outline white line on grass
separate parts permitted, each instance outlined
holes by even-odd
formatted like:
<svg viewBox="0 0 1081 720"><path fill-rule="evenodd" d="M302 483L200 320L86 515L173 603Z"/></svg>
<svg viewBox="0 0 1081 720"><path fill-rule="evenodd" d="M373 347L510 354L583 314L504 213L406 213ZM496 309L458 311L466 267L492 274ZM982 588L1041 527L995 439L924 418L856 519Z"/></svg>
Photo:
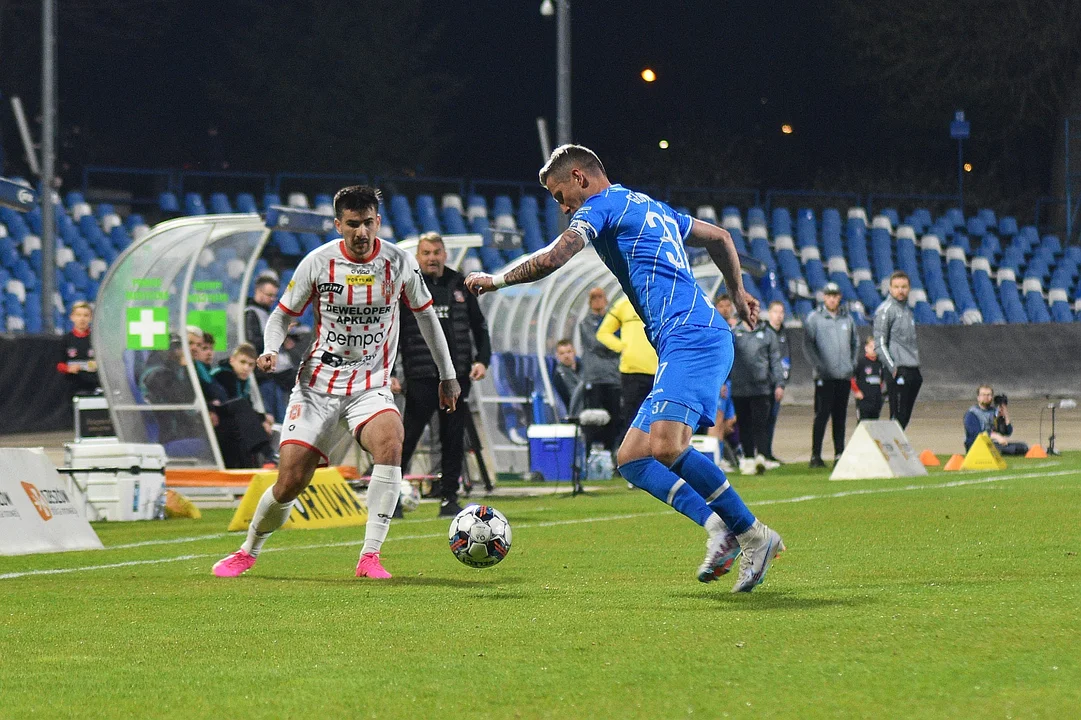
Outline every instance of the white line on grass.
<svg viewBox="0 0 1081 720"><path fill-rule="evenodd" d="M943 489L1011 480L1041 478L1081 474L1081 469L1034 473L995 475L982 478L965 479L936 484L908 485L889 488L873 488L759 501L753 506L796 503L863 495L935 489ZM90 566L22 571L0 574L0 580L42 575L53 575L145 565L162 564L197 559L216 557L216 553L203 553L164 558L130 561ZM519 529L523 529L594 523L666 515L668 510L656 512L634 513L575 519L548 521L515 525ZM263 552L277 552L333 548L359 545L357 540L341 542L266 548ZM396 541L432 539L446 537L446 532L433 534L398 536L391 538ZM202 537L174 539L174 543L224 537L229 534L221 533ZM127 547L140 547L144 544L132 544Z"/></svg>

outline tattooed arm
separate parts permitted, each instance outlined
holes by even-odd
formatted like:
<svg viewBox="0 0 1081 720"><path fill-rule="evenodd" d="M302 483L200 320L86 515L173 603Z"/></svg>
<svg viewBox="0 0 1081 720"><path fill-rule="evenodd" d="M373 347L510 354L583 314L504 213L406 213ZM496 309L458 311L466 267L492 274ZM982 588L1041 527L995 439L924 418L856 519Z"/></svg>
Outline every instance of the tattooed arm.
<svg viewBox="0 0 1081 720"><path fill-rule="evenodd" d="M563 232L559 237L546 247L532 254L510 269L496 275L474 272L465 278L465 284L468 290L476 295L496 290L504 286L532 282L548 276L564 265L585 246L585 240L578 232L569 229Z"/></svg>

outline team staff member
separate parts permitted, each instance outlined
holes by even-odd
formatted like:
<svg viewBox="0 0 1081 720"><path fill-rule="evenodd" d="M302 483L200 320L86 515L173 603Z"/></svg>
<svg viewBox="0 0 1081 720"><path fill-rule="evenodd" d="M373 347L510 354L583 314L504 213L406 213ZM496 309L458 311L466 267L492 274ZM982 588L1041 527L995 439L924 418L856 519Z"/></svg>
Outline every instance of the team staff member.
<svg viewBox="0 0 1081 720"><path fill-rule="evenodd" d="M841 290L836 283L829 282L824 287L824 303L810 314L805 322L804 353L813 370L815 385L815 410L813 426L811 467L824 467L821 454L826 424L832 422L835 463L844 451L846 418L852 379L859 354L859 339L854 321L841 303Z"/></svg>
<svg viewBox="0 0 1081 720"><path fill-rule="evenodd" d="M459 513L458 492L464 457L464 436L469 408L465 402L472 382L484 378L491 358L490 336L476 297L465 289L463 275L446 266L447 253L442 237L433 231L419 236L416 257L448 343L461 389L458 405L453 412L439 414L439 434L441 446L441 480L438 490L442 499L439 515L453 517ZM439 370L415 319L403 302L402 327L398 346L404 369L406 406L403 420L405 432L402 454L402 467L407 468L420 438L439 405ZM391 383L391 389L398 393L401 388L395 378Z"/></svg>
<svg viewBox="0 0 1081 720"><path fill-rule="evenodd" d="M731 374L731 390L743 454L740 466L741 474L758 473L777 468L778 464L765 458L764 453L767 445L770 410L772 402L780 402L784 394L785 382L779 347L776 336L766 328L768 323L761 321L753 327L743 320L733 328L734 358Z"/></svg>
<svg viewBox="0 0 1081 720"><path fill-rule="evenodd" d="M620 354L608 348L597 339L597 332L607 313L608 303L607 295L603 287L594 287L589 292L589 313L578 323L582 352L582 378L585 388L584 406L591 409L599 407L608 411L610 419L606 425L599 427L587 426L583 428L587 449L596 441L602 442L606 450L614 452L618 436L623 428L621 406L621 393Z"/></svg>
<svg viewBox="0 0 1081 720"><path fill-rule="evenodd" d="M910 420L913 407L922 384L922 377L919 367L919 354L914 316L907 304L910 288L910 279L904 271L895 271L890 277L889 296L875 311L873 329L875 348L887 375L890 418L898 421L902 428L906 428Z"/></svg>
<svg viewBox="0 0 1081 720"><path fill-rule="evenodd" d="M790 351L786 332L784 331L785 307L783 303L775 300L768 305L767 318L767 331L771 332L776 336L780 353L784 379L787 384L790 375L791 363ZM775 429L781 405L780 401L772 400L768 431L767 444L763 454L767 460L777 462L773 454L772 446Z"/></svg>
<svg viewBox="0 0 1081 720"><path fill-rule="evenodd" d="M625 296L613 304L597 330L596 339L609 349L620 354L619 371L621 375L623 424L620 433L620 440L625 435L646 397L653 389L654 377L658 367L658 354L646 336L644 324L629 299Z"/></svg>

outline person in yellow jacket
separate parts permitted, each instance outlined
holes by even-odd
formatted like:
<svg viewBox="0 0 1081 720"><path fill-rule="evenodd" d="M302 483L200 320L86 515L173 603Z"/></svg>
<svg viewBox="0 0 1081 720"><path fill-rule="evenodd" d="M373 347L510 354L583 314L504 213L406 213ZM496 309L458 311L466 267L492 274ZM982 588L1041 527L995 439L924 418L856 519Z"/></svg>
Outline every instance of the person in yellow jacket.
<svg viewBox="0 0 1081 720"><path fill-rule="evenodd" d="M621 409L623 414L620 436L620 441L635 417L642 403L653 388L654 379L658 366L658 354L646 336L643 322L626 296L613 303L598 329L596 335L597 340L613 351L620 353L620 365L622 398Z"/></svg>

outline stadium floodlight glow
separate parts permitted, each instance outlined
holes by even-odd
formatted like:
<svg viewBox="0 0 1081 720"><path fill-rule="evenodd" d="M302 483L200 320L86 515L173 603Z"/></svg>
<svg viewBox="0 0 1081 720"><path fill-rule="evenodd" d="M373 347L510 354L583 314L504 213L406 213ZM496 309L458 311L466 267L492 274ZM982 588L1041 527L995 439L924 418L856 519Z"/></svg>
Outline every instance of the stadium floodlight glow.
<svg viewBox="0 0 1081 720"><path fill-rule="evenodd" d="M540 7L540 14L545 17L550 17L554 15L555 9L552 0L543 0Z"/></svg>
<svg viewBox="0 0 1081 720"><path fill-rule="evenodd" d="M794 130L791 124L786 123L781 126L781 133L788 135L793 134Z"/></svg>
<svg viewBox="0 0 1081 720"><path fill-rule="evenodd" d="M650 83L654 82L657 78L656 73L652 69L647 67L641 71L641 77L646 83Z"/></svg>
<svg viewBox="0 0 1081 720"><path fill-rule="evenodd" d="M660 149L668 149L669 147L669 141L663 139L659 141L658 145Z"/></svg>
<svg viewBox="0 0 1081 720"><path fill-rule="evenodd" d="M972 172L973 167L971 163L964 163L963 168L965 172Z"/></svg>

